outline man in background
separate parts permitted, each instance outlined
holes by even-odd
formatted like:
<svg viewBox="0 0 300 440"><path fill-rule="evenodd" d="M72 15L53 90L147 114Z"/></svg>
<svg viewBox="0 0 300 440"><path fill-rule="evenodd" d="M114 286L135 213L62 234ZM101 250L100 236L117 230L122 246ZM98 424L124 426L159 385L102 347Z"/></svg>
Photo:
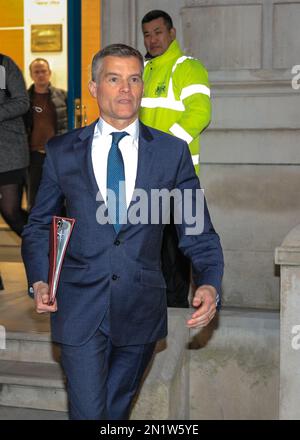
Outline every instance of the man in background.
<svg viewBox="0 0 300 440"><path fill-rule="evenodd" d="M196 172L199 172L199 145L200 133L208 126L211 116L210 93L207 71L199 60L184 55L176 38L176 32L171 17L166 12L159 10L154 10L147 13L142 20L142 29L144 37L144 44L147 51L144 75L144 96L142 100L140 115L141 121L150 126L180 138L187 142L189 146ZM178 249L178 240L174 223L166 226L164 233L164 238L162 250L162 261L163 271L167 284L167 301L169 307L188 307L188 298L190 282L190 263Z"/></svg>
<svg viewBox="0 0 300 440"><path fill-rule="evenodd" d="M33 206L38 188L40 183L45 155L45 146L49 139L54 136L65 133L68 127L67 112L67 95L65 91L52 86L50 82L51 76L51 70L48 61L42 58L37 58L31 62L29 69L33 83L28 90L30 101L30 109L27 118L27 128L29 136L30 154L30 160L28 190L28 200L29 210Z"/></svg>

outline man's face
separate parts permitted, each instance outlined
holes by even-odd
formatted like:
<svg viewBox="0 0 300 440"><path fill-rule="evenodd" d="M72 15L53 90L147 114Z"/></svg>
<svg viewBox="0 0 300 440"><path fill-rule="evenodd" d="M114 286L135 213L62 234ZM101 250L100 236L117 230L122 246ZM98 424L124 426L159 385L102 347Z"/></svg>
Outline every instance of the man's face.
<svg viewBox="0 0 300 440"><path fill-rule="evenodd" d="M51 75L51 71L48 66L46 62L42 61L37 61L37 62L32 63L30 71L31 77L35 85L41 87L46 86L49 84Z"/></svg>
<svg viewBox="0 0 300 440"><path fill-rule="evenodd" d="M91 93L97 100L101 116L106 122L118 129L122 129L132 123L138 116L140 104L143 93L142 68L138 58L132 56L128 57L106 56L102 62L102 66L98 75L96 82L90 81L89 88Z"/></svg>
<svg viewBox="0 0 300 440"><path fill-rule="evenodd" d="M155 19L148 23L144 23L142 26L144 37L144 44L147 51L152 57L156 57L161 55L166 52L166 51L172 42L176 37L176 32L175 28L168 29L167 25L162 17Z"/></svg>

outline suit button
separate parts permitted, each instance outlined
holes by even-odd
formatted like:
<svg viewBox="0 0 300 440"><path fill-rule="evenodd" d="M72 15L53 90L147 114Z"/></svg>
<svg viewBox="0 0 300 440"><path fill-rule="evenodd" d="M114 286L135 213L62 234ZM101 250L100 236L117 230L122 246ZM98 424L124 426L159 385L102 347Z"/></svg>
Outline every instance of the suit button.
<svg viewBox="0 0 300 440"><path fill-rule="evenodd" d="M113 276L112 274L112 280L115 281L119 278L118 277L115 273Z"/></svg>
<svg viewBox="0 0 300 440"><path fill-rule="evenodd" d="M114 243L115 246L118 246L122 243L118 240L116 240Z"/></svg>

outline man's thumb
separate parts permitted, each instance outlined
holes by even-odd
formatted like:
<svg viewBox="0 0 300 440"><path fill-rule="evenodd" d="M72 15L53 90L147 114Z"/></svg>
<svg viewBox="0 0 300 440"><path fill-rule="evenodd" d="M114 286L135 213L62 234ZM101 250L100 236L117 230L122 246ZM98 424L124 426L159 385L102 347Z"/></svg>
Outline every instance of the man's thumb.
<svg viewBox="0 0 300 440"><path fill-rule="evenodd" d="M43 293L41 296L43 304L47 304L49 300L49 295L47 293Z"/></svg>
<svg viewBox="0 0 300 440"><path fill-rule="evenodd" d="M197 297L199 296L194 296L193 301L193 306L195 307L199 307L202 301L201 298Z"/></svg>

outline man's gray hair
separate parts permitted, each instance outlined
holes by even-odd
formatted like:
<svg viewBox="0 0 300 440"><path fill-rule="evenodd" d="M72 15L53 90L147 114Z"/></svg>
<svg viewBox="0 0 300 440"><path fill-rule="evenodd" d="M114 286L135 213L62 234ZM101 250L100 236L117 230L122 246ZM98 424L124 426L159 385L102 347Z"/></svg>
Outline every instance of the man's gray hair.
<svg viewBox="0 0 300 440"><path fill-rule="evenodd" d="M144 66L144 62L143 57L139 51L131 47L124 44L118 43L120 44L112 44L102 49L95 54L93 58L92 65L92 81L97 82L102 69L103 59L108 56L122 57L126 58L127 57L134 57L138 59L140 63L141 67L141 75L143 72Z"/></svg>

